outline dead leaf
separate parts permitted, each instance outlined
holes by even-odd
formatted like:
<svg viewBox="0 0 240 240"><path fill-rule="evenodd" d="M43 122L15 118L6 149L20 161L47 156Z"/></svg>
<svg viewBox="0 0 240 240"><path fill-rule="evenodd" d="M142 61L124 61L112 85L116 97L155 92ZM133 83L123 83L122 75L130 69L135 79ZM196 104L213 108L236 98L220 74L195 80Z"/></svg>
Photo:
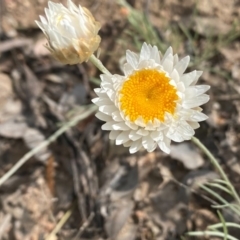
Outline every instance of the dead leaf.
<svg viewBox="0 0 240 240"><path fill-rule="evenodd" d="M204 164L204 161L202 157L197 150L197 149L188 143L180 143L182 144L172 145L171 148L170 156L175 159L178 160L183 163L186 168L191 170L196 169L200 167Z"/></svg>
<svg viewBox="0 0 240 240"><path fill-rule="evenodd" d="M7 239L6 236L7 234L5 233L8 233L11 228L12 222L11 224L12 216L12 215L8 213L9 214L4 215L1 211L0 213L0 239Z"/></svg>
<svg viewBox="0 0 240 240"><path fill-rule="evenodd" d="M23 38L24 39L18 38L13 38L15 39L8 40L0 43L0 53L3 52L5 52L11 50L15 48L25 47L26 46L30 46L32 44L32 40L31 39Z"/></svg>
<svg viewBox="0 0 240 240"><path fill-rule="evenodd" d="M170 180L162 183L158 190L150 195L151 203L151 207L148 213L153 225L152 227L152 231L154 235L161 234L161 238L157 239L168 239L169 233L173 237L179 236L179 235L183 234L186 229L186 223L188 216L188 209L187 205L188 201L188 197L184 196L185 195L180 194L181 187L180 187L175 183ZM161 232L158 230L161 229Z"/></svg>
<svg viewBox="0 0 240 240"><path fill-rule="evenodd" d="M31 149L33 149L39 145L45 140L45 136L38 130L33 128L27 128L23 135L23 138L27 146ZM35 156L38 160L43 161L47 160L50 156L50 154L51 154L47 148L48 147L46 147L42 149L42 150L35 154Z"/></svg>
<svg viewBox="0 0 240 240"><path fill-rule="evenodd" d="M211 211L207 209L200 209L198 210L192 214L188 222L188 225L189 229L197 231L204 231L206 230L208 226L218 223L219 221L216 215Z"/></svg>
<svg viewBox="0 0 240 240"><path fill-rule="evenodd" d="M25 118L22 116L20 115L13 119L11 119L9 120L0 124L0 135L4 137L11 138L16 138L14 139L22 138L22 137L28 128L27 124L26 123Z"/></svg>
<svg viewBox="0 0 240 240"><path fill-rule="evenodd" d="M1 88L0 95L0 108L4 105L7 99L13 94L12 83L10 78L7 74L1 73L0 74L0 90Z"/></svg>
<svg viewBox="0 0 240 240"><path fill-rule="evenodd" d="M14 117L21 114L22 109L22 102L18 100L13 100L15 99L11 98L7 100L2 108L0 108L0 123L8 121L10 119L16 118Z"/></svg>
<svg viewBox="0 0 240 240"><path fill-rule="evenodd" d="M131 166L129 162L128 161L116 162L118 161L113 161L104 172L108 173L108 178L107 178L105 183L101 190L101 195L104 196L109 196L112 201L116 201L122 198L126 197L126 198L132 195L138 183L138 169L137 164ZM131 159L131 157L128 158Z"/></svg>
<svg viewBox="0 0 240 240"><path fill-rule="evenodd" d="M121 201L114 202L110 205L109 209L110 213L107 217L106 220L105 228L107 233L110 238L110 239L114 240L118 239L120 240L122 238L117 237L126 223L133 209L133 202L130 200L119 200Z"/></svg>

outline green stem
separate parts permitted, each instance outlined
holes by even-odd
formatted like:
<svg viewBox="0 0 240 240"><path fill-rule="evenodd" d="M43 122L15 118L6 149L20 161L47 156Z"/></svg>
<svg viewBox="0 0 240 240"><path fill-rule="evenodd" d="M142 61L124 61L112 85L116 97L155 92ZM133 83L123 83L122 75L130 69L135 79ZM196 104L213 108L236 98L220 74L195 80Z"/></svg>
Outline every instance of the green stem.
<svg viewBox="0 0 240 240"><path fill-rule="evenodd" d="M111 74L108 70L97 57L96 57L93 53L89 59L102 73L109 75L111 75Z"/></svg>
<svg viewBox="0 0 240 240"><path fill-rule="evenodd" d="M228 227L240 228L240 225L236 223L227 222L224 224ZM207 227L210 229L222 228L223 226L223 224L222 223L218 223L210 226Z"/></svg>
<svg viewBox="0 0 240 240"><path fill-rule="evenodd" d="M202 236L206 237L213 236L220 237L224 238L225 236L225 234L221 232L207 231L202 231L204 232L198 231L200 232L190 232L186 233L186 235L191 236ZM230 235L227 235L226 238L230 240L238 240L238 239Z"/></svg>
<svg viewBox="0 0 240 240"><path fill-rule="evenodd" d="M200 141L200 140L195 137L192 137L191 141L195 144L207 155L211 162L220 174L224 180L228 183L228 187L229 187L235 199L238 203L240 206L240 198L232 184L227 176L220 165L217 160L212 154Z"/></svg>

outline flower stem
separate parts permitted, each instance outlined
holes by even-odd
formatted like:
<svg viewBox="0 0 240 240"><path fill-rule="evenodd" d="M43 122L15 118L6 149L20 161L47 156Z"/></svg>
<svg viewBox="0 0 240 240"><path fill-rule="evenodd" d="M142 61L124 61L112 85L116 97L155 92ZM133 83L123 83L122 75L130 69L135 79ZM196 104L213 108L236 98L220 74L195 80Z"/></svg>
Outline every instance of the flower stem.
<svg viewBox="0 0 240 240"><path fill-rule="evenodd" d="M230 235L225 235L224 233L215 231L199 231L197 232L189 232L185 234L188 236L199 236L210 237L208 236L223 237L221 238L225 237L230 240L236 240L238 239Z"/></svg>
<svg viewBox="0 0 240 240"><path fill-rule="evenodd" d="M192 137L192 142L196 145L207 155L211 162L220 174L221 176L225 181L228 185L229 188L233 195L235 199L238 203L240 206L240 198L236 191L234 187L220 165L217 160L212 154L200 141L200 140L195 137Z"/></svg>
<svg viewBox="0 0 240 240"><path fill-rule="evenodd" d="M108 70L97 57L93 54L92 54L90 58L89 58L92 63L103 73L108 75L112 75L111 74Z"/></svg>

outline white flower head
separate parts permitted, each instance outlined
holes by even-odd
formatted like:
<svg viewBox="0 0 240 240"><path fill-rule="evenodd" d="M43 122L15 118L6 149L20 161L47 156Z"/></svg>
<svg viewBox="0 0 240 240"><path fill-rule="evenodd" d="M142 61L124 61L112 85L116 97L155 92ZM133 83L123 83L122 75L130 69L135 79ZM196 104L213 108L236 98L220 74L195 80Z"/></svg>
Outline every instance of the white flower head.
<svg viewBox="0 0 240 240"><path fill-rule="evenodd" d="M88 60L89 58L98 47L101 39L98 33L100 27L100 23L95 20L90 12L85 8L80 6L78 7L70 0L66 3L68 4L67 8L60 4L49 1L48 6L45 10L46 17L40 16L41 22L36 21L37 25L39 26L46 36L49 44L47 47L51 52L55 58L64 64L74 64L81 63Z"/></svg>
<svg viewBox="0 0 240 240"><path fill-rule="evenodd" d="M185 57L179 61L177 53L174 56L170 46L162 58L156 46L147 45L145 42L139 55L128 50L126 54L126 62L123 68L124 72L124 76L116 75L101 75L101 87L94 90L98 96L92 101L99 106L99 111L96 115L98 118L106 122L101 129L110 131L110 139L115 140L117 145L122 144L129 148L130 153L134 153L144 147L148 152L152 152L158 145L163 152L170 153L170 144L171 140L178 142L191 139L194 134L194 129L199 127L198 122L206 120L207 116L201 112L200 106L209 100L209 96L204 94L210 87L207 85L195 85L202 73L201 71L193 71L189 73L184 73L188 65L190 60L189 56Z"/></svg>

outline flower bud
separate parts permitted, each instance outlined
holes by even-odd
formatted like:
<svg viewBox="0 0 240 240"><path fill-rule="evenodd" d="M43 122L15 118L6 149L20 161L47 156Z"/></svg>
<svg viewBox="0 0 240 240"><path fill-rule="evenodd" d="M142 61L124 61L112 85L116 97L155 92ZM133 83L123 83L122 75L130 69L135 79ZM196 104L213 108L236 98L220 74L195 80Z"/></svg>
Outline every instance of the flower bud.
<svg viewBox="0 0 240 240"><path fill-rule="evenodd" d="M98 47L101 40L100 36L98 34L100 27L100 23L96 21L88 9L80 6L80 4L78 8L71 0L68 0L67 8L60 4L49 1L48 6L45 10L46 17L40 16L41 22L37 21L36 22L46 36L48 41L47 47L55 58L64 64L74 64L81 63L88 60L89 58Z"/></svg>

